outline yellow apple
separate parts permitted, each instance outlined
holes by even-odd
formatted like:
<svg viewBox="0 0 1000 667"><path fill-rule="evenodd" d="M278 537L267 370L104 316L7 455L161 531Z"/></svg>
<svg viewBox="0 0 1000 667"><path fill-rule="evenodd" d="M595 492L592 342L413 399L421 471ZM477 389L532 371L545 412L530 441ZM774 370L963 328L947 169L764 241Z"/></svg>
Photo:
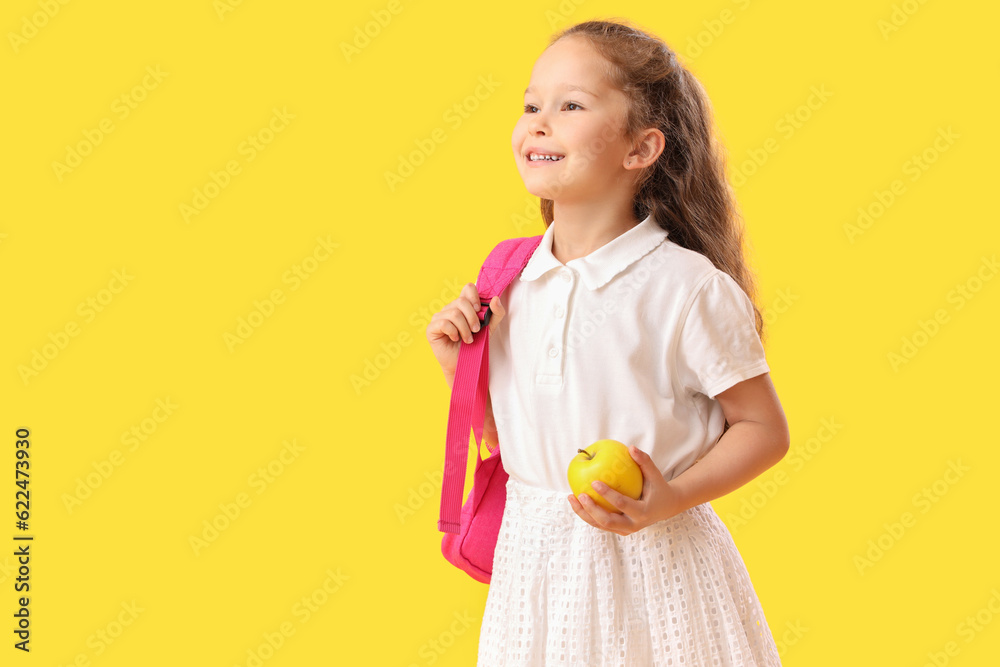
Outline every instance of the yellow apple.
<svg viewBox="0 0 1000 667"><path fill-rule="evenodd" d="M587 494L600 506L611 513L622 513L601 496L590 484L595 480L600 480L616 491L634 499L640 499L643 483L642 471L632 458L626 445L618 441L610 439L602 439L591 444L585 449L578 449L578 453L571 461L568 468L568 481L574 495Z"/></svg>

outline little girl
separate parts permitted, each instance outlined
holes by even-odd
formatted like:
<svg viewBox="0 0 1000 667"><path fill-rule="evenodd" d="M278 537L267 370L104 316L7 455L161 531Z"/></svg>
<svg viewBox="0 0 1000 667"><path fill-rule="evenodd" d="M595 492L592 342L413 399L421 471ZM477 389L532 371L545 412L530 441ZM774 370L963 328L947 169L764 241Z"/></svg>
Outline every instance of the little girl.
<svg viewBox="0 0 1000 667"><path fill-rule="evenodd" d="M712 128L710 104L702 87L661 40L625 23L588 20L558 33L535 63L511 141L517 167L528 191L539 198L546 231L523 271L506 290L507 307L494 296L490 325L490 379L485 438L501 446L509 481L479 642L479 666L780 666L776 646L746 568L728 530L708 502L744 485L783 458L790 442L787 424L769 375L762 344L763 320L754 301L754 278L743 256L743 231ZM620 512L606 511L585 494L571 494L567 466L578 451L601 438L625 442L644 477L641 497L634 500L596 481L592 487ZM479 327L479 294L472 282L428 323L427 337L449 383L453 383L459 348Z"/></svg>

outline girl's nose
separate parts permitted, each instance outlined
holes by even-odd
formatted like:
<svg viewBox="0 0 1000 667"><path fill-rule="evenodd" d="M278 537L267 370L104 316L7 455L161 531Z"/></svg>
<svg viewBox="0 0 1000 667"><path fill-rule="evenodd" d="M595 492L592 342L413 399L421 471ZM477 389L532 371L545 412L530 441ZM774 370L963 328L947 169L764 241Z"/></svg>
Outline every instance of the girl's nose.
<svg viewBox="0 0 1000 667"><path fill-rule="evenodd" d="M532 115L529 124L529 133L533 135L543 135L549 131L549 125L547 117L544 112L540 112Z"/></svg>
<svg viewBox="0 0 1000 667"><path fill-rule="evenodd" d="M540 137L547 136L549 132L548 127L540 124L533 127L530 132L530 135Z"/></svg>

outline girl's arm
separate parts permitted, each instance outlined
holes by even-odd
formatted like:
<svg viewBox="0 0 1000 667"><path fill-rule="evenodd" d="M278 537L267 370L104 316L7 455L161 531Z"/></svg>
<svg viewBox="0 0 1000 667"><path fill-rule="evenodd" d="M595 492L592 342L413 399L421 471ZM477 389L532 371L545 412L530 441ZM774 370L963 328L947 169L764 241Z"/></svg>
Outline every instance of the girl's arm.
<svg viewBox="0 0 1000 667"><path fill-rule="evenodd" d="M751 481L783 458L789 448L790 436L785 416L768 372L740 382L716 396L730 426L713 448L702 458L668 483L678 495L679 512L730 493Z"/></svg>
<svg viewBox="0 0 1000 667"><path fill-rule="evenodd" d="M651 524L727 494L746 484L779 461L788 450L790 438L786 421L768 372L738 383L716 396L722 407L730 426L708 453L670 481L666 480L657 468L649 454L633 446L629 451L643 473L643 491L640 500L632 499L598 481L592 483L593 488L621 512L611 513L595 503L588 494L568 495L569 503L580 518L594 526L623 535L628 535Z"/></svg>

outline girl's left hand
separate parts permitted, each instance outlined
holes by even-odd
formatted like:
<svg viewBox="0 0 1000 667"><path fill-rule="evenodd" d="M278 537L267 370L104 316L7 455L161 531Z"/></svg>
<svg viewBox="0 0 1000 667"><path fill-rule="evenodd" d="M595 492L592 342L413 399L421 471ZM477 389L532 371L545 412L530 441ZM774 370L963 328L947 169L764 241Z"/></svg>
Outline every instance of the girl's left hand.
<svg viewBox="0 0 1000 667"><path fill-rule="evenodd" d="M639 501L612 489L602 482L596 481L592 482L593 488L611 504L623 512L622 514L608 512L600 506L587 494L581 493L579 498L572 494L567 497L576 514L590 525L625 536L637 531L658 521L672 517L681 511L681 498L677 492L658 470L649 455L633 446L629 448L630 455L639 466L643 476L643 486Z"/></svg>

